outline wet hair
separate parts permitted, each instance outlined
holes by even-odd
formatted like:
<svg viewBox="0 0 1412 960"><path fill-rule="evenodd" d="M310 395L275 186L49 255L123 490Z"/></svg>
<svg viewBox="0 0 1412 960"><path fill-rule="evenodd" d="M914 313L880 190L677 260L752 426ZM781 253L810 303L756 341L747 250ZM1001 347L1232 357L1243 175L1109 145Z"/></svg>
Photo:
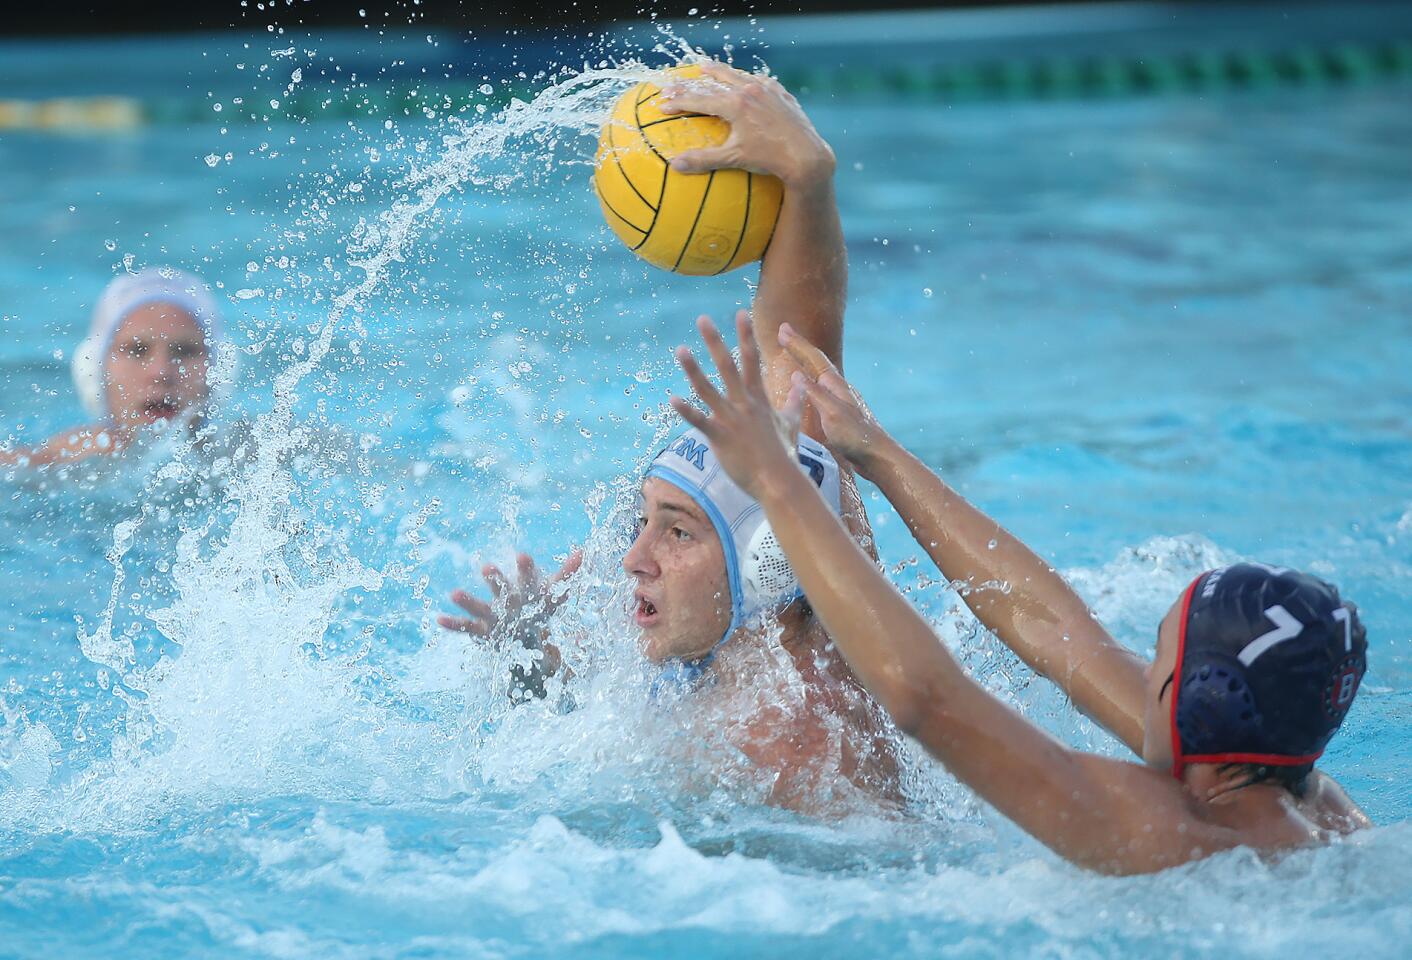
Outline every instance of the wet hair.
<svg viewBox="0 0 1412 960"><path fill-rule="evenodd" d="M1304 798L1309 785L1309 778L1314 768L1313 763L1295 766L1283 766L1254 764L1229 763L1219 765L1218 770L1222 776L1237 772L1245 775L1239 787L1267 783L1284 788L1297 798Z"/></svg>

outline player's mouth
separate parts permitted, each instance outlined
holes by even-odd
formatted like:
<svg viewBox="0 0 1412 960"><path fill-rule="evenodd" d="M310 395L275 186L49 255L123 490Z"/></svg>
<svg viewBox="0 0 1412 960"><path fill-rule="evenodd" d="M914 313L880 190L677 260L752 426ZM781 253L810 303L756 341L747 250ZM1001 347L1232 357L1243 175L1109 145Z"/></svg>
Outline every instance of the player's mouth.
<svg viewBox="0 0 1412 960"><path fill-rule="evenodd" d="M634 619L639 627L648 628L656 624L660 620L660 615L656 606L652 601L639 592L635 595L636 605Z"/></svg>
<svg viewBox="0 0 1412 960"><path fill-rule="evenodd" d="M158 420L169 419L176 416L180 411L180 407L169 399L164 398L147 401L142 408L142 415L151 420Z"/></svg>

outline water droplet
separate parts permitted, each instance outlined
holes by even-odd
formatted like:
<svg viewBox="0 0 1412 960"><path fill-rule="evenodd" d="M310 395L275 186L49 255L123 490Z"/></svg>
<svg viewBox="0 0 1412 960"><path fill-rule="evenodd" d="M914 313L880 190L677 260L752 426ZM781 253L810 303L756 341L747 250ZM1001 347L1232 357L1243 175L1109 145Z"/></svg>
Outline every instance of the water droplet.
<svg viewBox="0 0 1412 960"><path fill-rule="evenodd" d="M223 106L221 102L217 102L212 105L213 111L218 113L223 110Z"/></svg>
<svg viewBox="0 0 1412 960"><path fill-rule="evenodd" d="M486 95L491 95L494 91L493 86L489 83L483 83L478 89L481 94Z"/></svg>
<svg viewBox="0 0 1412 960"><path fill-rule="evenodd" d="M216 154L212 153L207 155L204 159L209 168L214 168L219 163L221 158Z"/></svg>
<svg viewBox="0 0 1412 960"><path fill-rule="evenodd" d="M998 545L998 541L995 539L991 539L987 545L987 549L992 550L996 549Z"/></svg>
<svg viewBox="0 0 1412 960"><path fill-rule="evenodd" d="M930 298L933 296L933 292L932 288L928 287L924 287L922 291L924 298Z"/></svg>
<svg viewBox="0 0 1412 960"><path fill-rule="evenodd" d="M117 246L116 241L111 239L108 239L104 241L105 248L109 251L115 251Z"/></svg>

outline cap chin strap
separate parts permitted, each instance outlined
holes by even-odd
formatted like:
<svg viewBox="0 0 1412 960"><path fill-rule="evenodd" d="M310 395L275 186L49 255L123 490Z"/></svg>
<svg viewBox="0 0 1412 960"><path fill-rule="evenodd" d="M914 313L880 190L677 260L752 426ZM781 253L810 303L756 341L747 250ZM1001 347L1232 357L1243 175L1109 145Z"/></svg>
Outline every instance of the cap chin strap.
<svg viewBox="0 0 1412 960"><path fill-rule="evenodd" d="M719 651L735 632L740 618L733 612L732 620L721 638L703 655L694 659L680 658L672 658L664 665L652 684L651 693L655 699L665 687L674 687L678 689L688 689L694 686L707 676L714 676L709 669Z"/></svg>
<svg viewBox="0 0 1412 960"><path fill-rule="evenodd" d="M674 659L667 662L653 680L650 689L650 694L653 699L658 699L667 688L682 691L691 689L715 675L708 669L715 654L715 648L697 660Z"/></svg>

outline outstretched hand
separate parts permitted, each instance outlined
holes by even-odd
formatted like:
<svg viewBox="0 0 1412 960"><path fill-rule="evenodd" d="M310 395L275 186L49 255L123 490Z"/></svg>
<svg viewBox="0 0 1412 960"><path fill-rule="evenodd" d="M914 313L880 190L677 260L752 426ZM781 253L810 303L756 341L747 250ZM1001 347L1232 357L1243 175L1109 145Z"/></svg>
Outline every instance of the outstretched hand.
<svg viewBox="0 0 1412 960"><path fill-rule="evenodd" d="M890 436L877 420L861 397L825 354L785 323L779 329L779 343L803 371L793 374L793 382L803 387L809 401L818 415L825 435L823 439L838 454L844 457L865 477L870 476L870 469L892 441Z"/></svg>
<svg viewBox="0 0 1412 960"><path fill-rule="evenodd" d="M684 420L705 434L719 462L738 485L758 501L769 483L799 470L795 451L804 396L803 384L793 386L782 409L774 409L762 378L759 352L747 311L741 310L736 317L741 363L738 368L714 324L705 316L698 318L697 327L718 371L725 391L723 395L709 380L687 347L679 347L675 354L694 391L710 413L704 413L682 397L672 397L671 404Z"/></svg>
<svg viewBox="0 0 1412 960"><path fill-rule="evenodd" d="M658 106L664 114L697 113L720 117L731 125L729 138L719 146L687 151L672 159L672 168L682 172L700 172L724 168L735 168L778 176L788 187L806 188L832 177L835 161L833 151L817 132L796 100L775 78L747 73L718 62L704 62L699 64L705 79L673 82L665 87Z"/></svg>
<svg viewBox="0 0 1412 960"><path fill-rule="evenodd" d="M493 602L488 603L463 590L452 591L451 600L469 615L465 617L441 615L437 621L443 628L486 638L498 649L513 639L528 649L539 649L543 644L545 623L567 596L562 584L580 568L582 552L575 549L558 572L546 579L542 578L532 558L523 553L517 555L517 580L513 583L495 564L482 567L482 574L491 591Z"/></svg>

